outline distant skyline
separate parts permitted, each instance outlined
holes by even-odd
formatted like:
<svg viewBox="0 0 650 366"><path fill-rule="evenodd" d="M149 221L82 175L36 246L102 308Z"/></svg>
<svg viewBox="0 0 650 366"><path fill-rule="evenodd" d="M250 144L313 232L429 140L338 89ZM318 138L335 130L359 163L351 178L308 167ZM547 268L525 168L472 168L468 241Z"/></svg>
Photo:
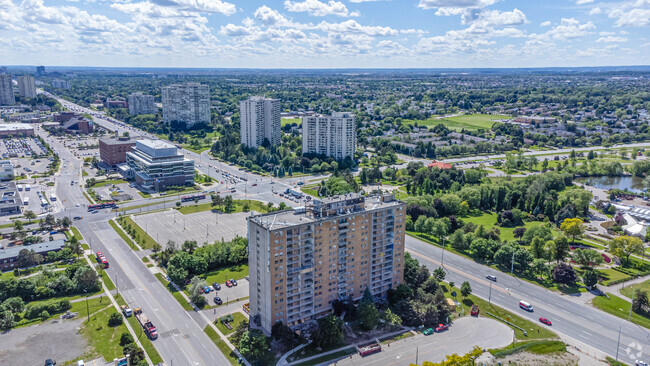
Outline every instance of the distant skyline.
<svg viewBox="0 0 650 366"><path fill-rule="evenodd" d="M0 65L92 66L101 67L279 68L484 68L563 67L624 65L647 65L650 58L650 0L609 1L587 0L547 0L543 1L479 0L256 0L237 1L216 0L0 0Z"/></svg>

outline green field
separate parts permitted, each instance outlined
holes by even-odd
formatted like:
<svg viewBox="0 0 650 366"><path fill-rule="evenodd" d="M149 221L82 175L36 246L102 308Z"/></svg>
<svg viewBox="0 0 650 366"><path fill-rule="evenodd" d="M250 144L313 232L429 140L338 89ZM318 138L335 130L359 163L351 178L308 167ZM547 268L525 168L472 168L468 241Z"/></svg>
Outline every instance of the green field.
<svg viewBox="0 0 650 366"><path fill-rule="evenodd" d="M451 130L459 131L463 129L470 131L475 131L481 129L490 129L495 122L495 120L504 119L510 119L510 116L500 115L494 115L474 114L472 115L464 115L439 119L433 117L423 121L409 120L404 120L404 123L409 124L413 124L417 123L420 126L433 127L437 125L442 124Z"/></svg>
<svg viewBox="0 0 650 366"><path fill-rule="evenodd" d="M295 123L299 125L302 123L302 119L300 118L282 118L281 121L281 126L284 127L285 125Z"/></svg>
<svg viewBox="0 0 650 366"><path fill-rule="evenodd" d="M204 279L205 279L207 283L211 285L212 283L216 282L224 286L225 281L232 279L240 280L247 276L249 272L249 268L247 264L241 264L222 268L208 272L199 276Z"/></svg>
<svg viewBox="0 0 650 366"><path fill-rule="evenodd" d="M236 355L219 336L215 330L209 325L204 328L204 331L226 357L232 365L238 365L238 358Z"/></svg>
<svg viewBox="0 0 650 366"><path fill-rule="evenodd" d="M477 225L483 224L487 230L495 226L497 222L497 213L484 213L479 216L462 217L463 222L471 222ZM500 236L502 241L510 241L514 240L514 231L515 227L498 227L500 232ZM524 222L524 227L528 229L542 224L542 222L534 221L529 222Z"/></svg>
<svg viewBox="0 0 650 366"><path fill-rule="evenodd" d="M265 213L269 211L267 205L259 201L253 200L234 200L235 206L233 213L244 212L243 208L245 203L248 203L249 207L249 211L256 211L260 213ZM177 209L180 213L184 214L190 214L199 212L203 212L213 210L217 210L221 211L223 207L212 206L211 202L205 203L194 205L183 206Z"/></svg>
<svg viewBox="0 0 650 366"><path fill-rule="evenodd" d="M647 281L637 284L627 286L624 288L620 290L621 294L631 299L632 299L633 295L633 292L641 291L639 290L645 291L650 294L650 280L647 280Z"/></svg>

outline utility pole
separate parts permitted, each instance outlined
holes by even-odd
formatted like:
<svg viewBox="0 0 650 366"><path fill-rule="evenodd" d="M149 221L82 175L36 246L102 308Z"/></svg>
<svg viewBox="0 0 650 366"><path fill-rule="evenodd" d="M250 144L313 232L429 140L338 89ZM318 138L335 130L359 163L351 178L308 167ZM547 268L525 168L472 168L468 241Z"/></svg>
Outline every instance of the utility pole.
<svg viewBox="0 0 650 366"><path fill-rule="evenodd" d="M418 364L419 352L419 346L416 346L416 364L415 362L416 366Z"/></svg>
<svg viewBox="0 0 650 366"><path fill-rule="evenodd" d="M444 238L441 238L442 250L441 266L445 267L444 266L444 253L445 251Z"/></svg>
<svg viewBox="0 0 650 366"><path fill-rule="evenodd" d="M489 297L489 304L491 304L491 296L492 282L490 282Z"/></svg>
<svg viewBox="0 0 650 366"><path fill-rule="evenodd" d="M512 255L511 266L511 274L513 274L514 266L514 258L515 254L514 251Z"/></svg>
<svg viewBox="0 0 650 366"><path fill-rule="evenodd" d="M621 332L622 323L620 324L619 325L619 329L617 345L616 356L615 361L618 362L618 358L620 342Z"/></svg>

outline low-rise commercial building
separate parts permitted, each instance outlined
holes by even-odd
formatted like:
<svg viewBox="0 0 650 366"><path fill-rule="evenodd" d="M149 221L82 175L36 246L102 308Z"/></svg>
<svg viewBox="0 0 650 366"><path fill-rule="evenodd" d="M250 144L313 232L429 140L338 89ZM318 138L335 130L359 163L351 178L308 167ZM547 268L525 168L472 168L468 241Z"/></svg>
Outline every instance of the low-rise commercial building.
<svg viewBox="0 0 650 366"><path fill-rule="evenodd" d="M179 152L177 147L169 143L159 140L137 140L134 148L130 151L126 153L126 163L129 169L137 184L146 189L159 191L170 187L185 186L190 186L194 184L194 161L186 158Z"/></svg>
<svg viewBox="0 0 650 366"><path fill-rule="evenodd" d="M17 260L19 253L24 249L32 251L45 257L50 252L61 251L65 246L65 241L62 239L24 246L15 246L13 247L0 249L0 270L4 271L11 270L18 267Z"/></svg>
<svg viewBox="0 0 650 366"><path fill-rule="evenodd" d="M99 139L99 145L100 159L108 165L113 166L126 162L126 153L136 146L136 140L128 137L119 137L117 138L109 138Z"/></svg>
<svg viewBox="0 0 650 366"><path fill-rule="evenodd" d="M350 195L324 200L315 199L303 209L289 210L248 217L248 226L250 290L250 318L259 316L261 328L269 334L272 327L278 320L292 327L313 320L332 312L332 303L337 300L358 301L367 287L376 298L385 298L389 290L396 287L403 282L406 205L389 194L370 198L356 195Z"/></svg>
<svg viewBox="0 0 650 366"><path fill-rule="evenodd" d="M16 214L22 212L23 202L21 198L17 188L15 182L7 182L5 183L0 183L0 215Z"/></svg>
<svg viewBox="0 0 650 366"><path fill-rule="evenodd" d="M14 168L12 163L8 160L3 160L1 161L0 162L0 181L10 181L14 179L15 177Z"/></svg>
<svg viewBox="0 0 650 366"><path fill-rule="evenodd" d="M26 137L34 135L34 129L32 126L20 123L7 123L5 124L0 124L0 138L13 137Z"/></svg>
<svg viewBox="0 0 650 366"><path fill-rule="evenodd" d="M74 133L76 134L81 133L86 134L90 134L94 131L93 122L84 117L76 116L61 124L61 128L62 127L69 133Z"/></svg>

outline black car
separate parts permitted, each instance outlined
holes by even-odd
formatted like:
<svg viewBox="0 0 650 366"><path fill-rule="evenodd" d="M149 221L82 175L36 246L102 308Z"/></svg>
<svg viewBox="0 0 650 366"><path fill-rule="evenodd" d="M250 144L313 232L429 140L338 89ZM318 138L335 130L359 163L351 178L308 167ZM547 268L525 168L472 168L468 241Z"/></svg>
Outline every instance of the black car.
<svg viewBox="0 0 650 366"><path fill-rule="evenodd" d="M237 286L237 281L233 279L232 278L231 283L234 285L232 286Z"/></svg>
<svg viewBox="0 0 650 366"><path fill-rule="evenodd" d="M54 361L51 359L46 359L45 362L45 366L52 366L56 365L56 361Z"/></svg>
<svg viewBox="0 0 650 366"><path fill-rule="evenodd" d="M215 282L214 284L213 282L213 287L215 291L217 291L221 290L221 288L220 284L219 284Z"/></svg>
<svg viewBox="0 0 650 366"><path fill-rule="evenodd" d="M223 303L220 297L216 296L215 298L214 296L214 301L216 305L222 305Z"/></svg>

